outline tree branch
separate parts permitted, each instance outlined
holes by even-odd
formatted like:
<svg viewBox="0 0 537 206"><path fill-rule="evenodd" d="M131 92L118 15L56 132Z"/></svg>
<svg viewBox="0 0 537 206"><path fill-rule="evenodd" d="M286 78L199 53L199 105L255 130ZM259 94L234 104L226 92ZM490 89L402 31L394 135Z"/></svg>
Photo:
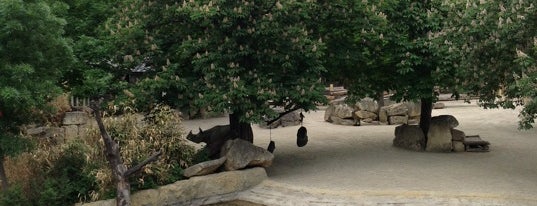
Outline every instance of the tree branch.
<svg viewBox="0 0 537 206"><path fill-rule="evenodd" d="M146 165L157 160L157 159L162 153L162 151L160 151L153 153L151 156L137 165L127 170L124 174L125 177L127 177L134 173L138 172L140 170Z"/></svg>

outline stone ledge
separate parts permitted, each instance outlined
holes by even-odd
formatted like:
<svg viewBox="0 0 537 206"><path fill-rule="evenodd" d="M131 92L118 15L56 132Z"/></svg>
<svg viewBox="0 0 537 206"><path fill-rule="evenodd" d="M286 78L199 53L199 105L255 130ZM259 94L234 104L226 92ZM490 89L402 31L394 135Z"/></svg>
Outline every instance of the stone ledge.
<svg viewBox="0 0 537 206"><path fill-rule="evenodd" d="M187 180L180 181L154 189L144 190L131 194L131 206L142 205L147 206L156 205L196 205L200 203L209 203L215 201L214 196L229 196L229 199L233 199L235 193L246 190L259 184L268 178L265 169L260 167L250 169L225 172L204 176L193 177ZM114 198L90 203L76 204L79 206L112 206L116 205Z"/></svg>

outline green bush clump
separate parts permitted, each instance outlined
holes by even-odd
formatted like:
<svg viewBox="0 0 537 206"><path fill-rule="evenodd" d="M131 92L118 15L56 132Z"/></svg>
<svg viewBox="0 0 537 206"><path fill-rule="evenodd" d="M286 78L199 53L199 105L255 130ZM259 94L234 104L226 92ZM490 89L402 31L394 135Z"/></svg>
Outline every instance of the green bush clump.
<svg viewBox="0 0 537 206"><path fill-rule="evenodd" d="M22 187L19 185L12 185L9 189L0 193L0 206L6 206L27 205L31 205L31 204L27 197L24 195Z"/></svg>

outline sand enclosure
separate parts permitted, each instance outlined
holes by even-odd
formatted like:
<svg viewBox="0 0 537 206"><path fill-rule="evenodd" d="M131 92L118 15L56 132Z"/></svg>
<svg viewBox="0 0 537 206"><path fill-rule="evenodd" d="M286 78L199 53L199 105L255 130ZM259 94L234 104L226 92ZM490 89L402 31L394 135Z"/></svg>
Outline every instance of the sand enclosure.
<svg viewBox="0 0 537 206"><path fill-rule="evenodd" d="M468 135L479 135L485 140L491 143L490 152L480 153L465 152L461 153L431 153L407 151L392 146L395 125L377 125L347 126L334 125L324 121L324 111L305 113L304 126L308 128L309 143L303 148L296 147L296 133L299 126L286 127L269 130L253 125L255 145L266 148L269 142L269 134L272 133L272 140L276 142L275 158L273 164L267 171L270 181L278 184L320 191L324 194L327 191L345 193L350 191L382 193L398 195L407 194L432 194L456 196L473 196L497 198L518 199L529 201L536 201L537 191L537 130L517 131L518 111L498 109L485 110L477 106L476 103L468 104L461 101L444 102L447 108L433 111L433 115L448 114L455 116L459 122L457 129L464 131ZM227 118L213 118L213 119L185 121L185 128L189 130L200 126L204 129L221 124L227 124Z"/></svg>

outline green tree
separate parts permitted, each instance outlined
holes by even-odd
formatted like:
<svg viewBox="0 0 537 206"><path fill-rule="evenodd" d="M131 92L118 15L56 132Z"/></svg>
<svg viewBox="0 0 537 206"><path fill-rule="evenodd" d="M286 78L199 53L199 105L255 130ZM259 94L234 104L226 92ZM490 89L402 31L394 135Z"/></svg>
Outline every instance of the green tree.
<svg viewBox="0 0 537 206"><path fill-rule="evenodd" d="M221 112L226 111L230 113L229 117L232 130L238 138L254 141L250 123L261 121L264 116L273 118L279 115L270 108L281 105L287 111L299 109L309 110L314 109L317 103L324 102L323 87L320 83L320 77L324 70L320 60L324 46L321 38L312 38L312 31L308 30L305 22L312 21L312 9L318 5L308 1L188 1L180 3L172 1L159 1L157 2L140 2L135 6L125 8L124 13L110 28L117 28L112 33L126 35L127 42L122 48L125 63L131 61L137 64L144 62L150 64L155 76L140 82L145 91L154 97L153 101L165 102L176 106L196 109L205 108L211 111ZM143 8L142 13L137 12L133 9Z"/></svg>
<svg viewBox="0 0 537 206"><path fill-rule="evenodd" d="M19 126L37 120L36 115L46 107L46 103L61 91L58 82L62 68L72 62L72 52L67 40L63 37L65 21L55 15L55 11L44 1L1 0L0 5L0 126L0 178L2 189L7 188L8 184L3 167L3 156L16 153L14 149L20 146L14 139L20 133Z"/></svg>
<svg viewBox="0 0 537 206"><path fill-rule="evenodd" d="M408 0L396 1L350 1L326 1L324 8L335 8L323 22L322 26L327 36L328 48L327 53L336 55L326 57L328 64L338 77L344 79L347 86L350 90L351 95L357 97L369 96L374 97L381 97L383 91L389 90L395 92L394 98L398 101L405 100L420 100L422 105L420 125L426 135L428 130L431 116L432 104L437 99L434 90L435 86L451 88L455 84L455 80L458 75L451 61L452 56L446 54L447 46L440 37L448 12L440 1L412 1ZM337 26L335 30L330 29L333 25ZM343 22L338 24L333 22Z"/></svg>
<svg viewBox="0 0 537 206"><path fill-rule="evenodd" d="M533 28L537 25L537 19L534 15L536 11L535 5L530 1L479 1L475 0L449 4L452 9L457 11L458 15L454 15L446 31L446 37L453 40L452 52L460 53L458 66L466 78L461 83L467 92L479 96L481 105L486 108L514 108L523 104L522 99L531 99L524 106L520 114L520 128L529 129L535 121L537 110L536 91L535 48L537 44L534 38L537 34ZM499 94L498 90L503 90L503 94Z"/></svg>

